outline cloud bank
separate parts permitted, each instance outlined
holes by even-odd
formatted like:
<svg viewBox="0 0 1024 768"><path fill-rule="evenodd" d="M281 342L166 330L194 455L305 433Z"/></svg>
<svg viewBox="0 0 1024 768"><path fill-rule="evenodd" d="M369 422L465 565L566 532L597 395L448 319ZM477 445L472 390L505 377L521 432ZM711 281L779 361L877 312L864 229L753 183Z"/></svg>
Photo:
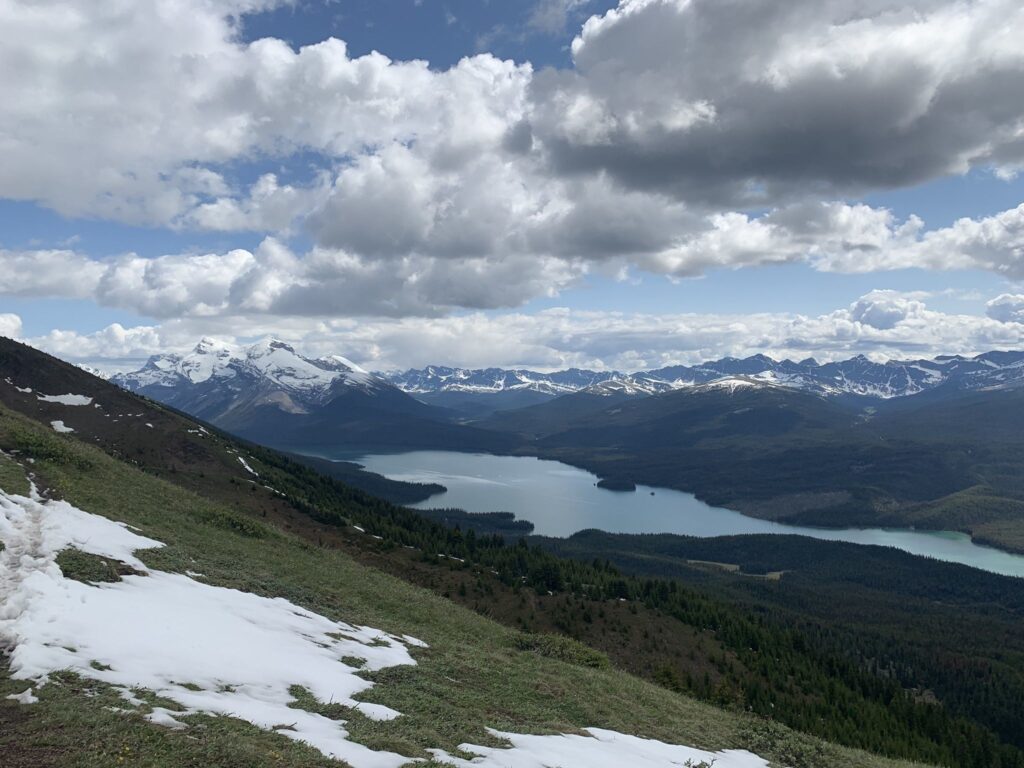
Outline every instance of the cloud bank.
<svg viewBox="0 0 1024 768"><path fill-rule="evenodd" d="M847 306L816 316L785 313L651 315L554 309L533 313L474 313L431 318L329 319L311 323L305 320L249 317L238 323L212 318L171 319L159 325L126 328L116 324L92 334L58 330L26 341L61 357L112 369L135 368L152 353L189 350L204 333L232 341L271 335L286 339L312 355L343 354L365 367L376 369L415 367L441 362L469 367L520 366L551 370L574 366L601 369L642 370L666 365L761 353L798 360L810 356L823 360L846 358L860 353L875 357L931 357L941 354L974 354L995 349L1020 348L1024 342L1024 296L1001 296L989 303L989 317L942 312L928 308L926 295L883 290L869 292ZM16 317L9 322L16 332L19 324Z"/></svg>
<svg viewBox="0 0 1024 768"><path fill-rule="evenodd" d="M371 308L358 287L342 303L385 315L513 305L570 283L590 269L635 268L672 276L798 260L841 272L907 267L988 269L1019 280L1022 269L1022 208L930 233L917 218L898 222L888 211L842 201L865 190L895 188L979 168L1013 175L1024 159L1024 7L1012 0L720 2L709 0L630 0L586 22L572 44L573 68L541 71L485 54L468 57L446 71L373 53L353 58L344 42L333 38L296 50L273 38L244 43L238 34L246 13L274 5L240 0L98 0L94 3L9 1L0 7L0 100L0 197L38 202L63 214L188 230L263 232L283 239L298 231L312 237L319 269L356 273L371 289L399 273L409 293ZM538 5L538 24L558 23L579 1ZM184 270L210 266L199 259L179 262L182 296L192 290ZM221 253L217 273L235 270L238 256ZM247 182L238 167L276 167ZM160 271L163 284L173 279L166 265L138 271ZM102 269L82 262L87 278ZM473 288L470 277L493 285Z"/></svg>

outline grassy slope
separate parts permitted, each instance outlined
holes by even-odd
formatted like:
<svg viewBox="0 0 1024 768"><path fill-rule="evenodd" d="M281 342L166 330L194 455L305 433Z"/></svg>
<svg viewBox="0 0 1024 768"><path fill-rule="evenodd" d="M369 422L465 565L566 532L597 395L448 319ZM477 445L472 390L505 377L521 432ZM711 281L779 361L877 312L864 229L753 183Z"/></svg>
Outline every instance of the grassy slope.
<svg viewBox="0 0 1024 768"><path fill-rule="evenodd" d="M394 669L377 674L378 685L364 698L394 707L406 715L390 723L374 723L346 712L353 737L369 745L421 757L426 746L453 748L462 742L486 743L485 726L533 732L564 731L591 724L707 748L746 747L793 766L887 766L908 765L830 746L771 724L712 708L612 669L593 668L518 649L522 635L430 593L358 563L338 550L323 549L137 470L71 438L57 436L19 416L0 409L0 445L10 445L12 431L35 436L53 457L30 465L45 488L88 511L133 524L169 546L142 555L149 566L166 570L203 572L211 583L287 598L330 617L421 637L431 648L417 652L418 668ZM105 709L110 693L85 696L94 686L71 677L42 689L40 704L27 708L2 698L25 687L0 672L0 748L7 766L106 766L116 764L152 766L309 766L334 765L311 750L233 720L194 718L205 727L175 733ZM19 483L9 462L0 461L0 483Z"/></svg>

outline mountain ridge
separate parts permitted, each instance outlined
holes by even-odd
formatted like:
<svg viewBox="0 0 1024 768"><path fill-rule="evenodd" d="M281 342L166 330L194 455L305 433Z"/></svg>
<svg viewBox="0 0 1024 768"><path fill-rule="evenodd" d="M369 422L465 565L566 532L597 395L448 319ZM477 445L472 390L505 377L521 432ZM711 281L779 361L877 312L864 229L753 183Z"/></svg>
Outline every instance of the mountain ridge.
<svg viewBox="0 0 1024 768"><path fill-rule="evenodd" d="M940 400L978 391L1024 386L1024 351L989 351L975 356L943 355L930 359L873 361L862 355L839 361L820 363L813 358L779 361L762 354L741 358L727 357L694 365L677 365L630 373L573 368L545 373L522 368L464 368L436 366L387 372L370 372L341 355L306 357L287 343L270 337L250 345L232 345L204 337L189 353L153 355L141 369L109 377L115 383L244 434L256 408L274 415L312 416L326 408L341 410L340 402L361 401L349 410L378 410L414 414L435 423L474 422L498 413L546 403L558 398L580 394L628 399L707 387L780 387L865 406L898 405L909 398Z"/></svg>
<svg viewBox="0 0 1024 768"><path fill-rule="evenodd" d="M312 358L301 355L289 344L269 337L251 345L231 345L204 338L189 353L153 356L140 371L114 375L110 381L126 390L146 396L250 440L285 448L349 445L370 446L460 446L483 450L500 449L509 442L506 438L457 423L453 413L421 401L339 355Z"/></svg>
<svg viewBox="0 0 1024 768"><path fill-rule="evenodd" d="M943 355L930 359L925 358L876 362L862 355L839 361L819 363L812 357L797 362L787 359L777 360L762 354L742 358L728 357L692 365L676 365L630 373L576 369L546 373L517 368L470 369L435 366L380 374L388 381L404 391L419 396L443 393L484 393L498 395L506 392L527 390L554 396L589 390L594 394L627 393L639 396L708 384L718 379L740 376L752 380L831 396L886 400L921 394L949 386L952 391L971 391L988 387L1024 385L1024 351L989 351L975 356Z"/></svg>

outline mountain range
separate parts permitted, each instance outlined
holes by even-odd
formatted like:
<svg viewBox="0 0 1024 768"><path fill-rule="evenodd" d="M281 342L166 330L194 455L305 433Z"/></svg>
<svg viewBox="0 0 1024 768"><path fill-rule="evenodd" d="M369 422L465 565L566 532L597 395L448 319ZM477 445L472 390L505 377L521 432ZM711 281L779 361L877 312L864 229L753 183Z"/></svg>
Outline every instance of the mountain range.
<svg viewBox="0 0 1024 768"><path fill-rule="evenodd" d="M114 383L254 439L254 420L274 422L275 435L282 419L289 424L318 422L322 427L368 425L384 414L402 414L406 432L414 421L425 420L433 425L480 420L500 411L510 411L573 395L618 399L629 399L683 390L699 391L704 388L781 387L867 407L903 398L940 400L976 391L1011 388L1024 385L1024 352L994 351L972 357L942 356L932 359L873 361L863 356L835 362L775 360L762 354L740 359L728 357L691 366L681 365L631 373L571 369L547 373L523 369L469 369L439 366L373 374L340 355L308 358L283 341L267 339L248 346L231 345L204 338L189 353L155 355L139 370L110 377Z"/></svg>
<svg viewBox="0 0 1024 768"><path fill-rule="evenodd" d="M855 400L885 400L929 393L939 398L963 392L1024 384L1024 352L994 352L971 357L943 356L932 359L873 361L861 355L843 361L822 363L810 358L797 362L789 360L777 361L763 354L742 358L728 357L691 366L681 365L631 373L574 369L550 373L519 369L466 369L435 366L381 374L390 383L423 401L476 415L530 405L575 392L636 397L720 382L724 386L775 385L826 396Z"/></svg>
<svg viewBox="0 0 1024 768"><path fill-rule="evenodd" d="M933 359L873 361L861 355L844 361L819 363L811 358L796 362L757 355L741 359L728 357L691 366L681 365L630 373L573 369L547 373L523 369L471 369L437 366L382 373L370 373L342 356L305 357L284 341L268 339L244 347L203 339L189 353L156 355L137 371L113 375L112 382L254 440L290 447L346 443L360 446L457 447L466 450L496 450L509 445L501 438L473 426L500 413L512 413L559 399L560 412L598 411L614 402L680 391L699 392L707 389L778 388L811 394L861 408L905 402L941 401L973 392L1006 389L1024 385L1024 352L990 352L973 357L943 356Z"/></svg>

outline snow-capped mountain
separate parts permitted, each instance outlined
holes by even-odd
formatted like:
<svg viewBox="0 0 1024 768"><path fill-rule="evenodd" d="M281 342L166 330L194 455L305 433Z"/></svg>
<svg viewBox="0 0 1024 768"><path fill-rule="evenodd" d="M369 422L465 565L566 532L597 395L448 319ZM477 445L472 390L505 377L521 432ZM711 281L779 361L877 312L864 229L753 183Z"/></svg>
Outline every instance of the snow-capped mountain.
<svg viewBox="0 0 1024 768"><path fill-rule="evenodd" d="M466 393L492 393L527 390L554 395L571 393L622 375L615 372L600 372L577 369L570 369L553 373L541 373L529 370L492 368L482 369L468 369L439 366L429 366L425 368L384 374L390 382L404 391L411 393L457 392Z"/></svg>
<svg viewBox="0 0 1024 768"><path fill-rule="evenodd" d="M110 374L104 371L82 363L79 363L75 366L86 372L101 379L106 380L110 379Z"/></svg>
<svg viewBox="0 0 1024 768"><path fill-rule="evenodd" d="M443 393L454 394L498 395L509 392L532 392L540 400L579 391L602 395L641 396L721 382L725 387L731 379L745 386L780 386L830 397L841 396L886 400L931 392L938 396L990 388L1024 385L1024 352L987 352L974 357L942 356L935 359L872 361L863 356L821 364L811 358L796 362L789 360L777 361L762 354L740 359L729 357L692 366L675 366L629 374L612 371L601 372L575 369L553 373L542 373L520 369L510 370L498 369L470 370L435 366L385 375L390 382L405 391L432 402L444 403Z"/></svg>
<svg viewBox="0 0 1024 768"><path fill-rule="evenodd" d="M616 374L610 378L586 387L580 391L595 395L635 397L650 395L670 391L680 387L674 383L651 377L644 374L628 375Z"/></svg>
<svg viewBox="0 0 1024 768"><path fill-rule="evenodd" d="M384 446L461 445L485 449L501 439L455 424L451 413L424 403L339 355L316 358L305 357L285 342L270 338L247 346L231 345L204 338L189 353L153 356L140 370L111 377L112 382L255 441L282 447L355 444Z"/></svg>
<svg viewBox="0 0 1024 768"><path fill-rule="evenodd" d="M573 369L552 373L494 368L473 370L436 366L390 374L371 374L342 356L307 358L285 343L271 338L245 347L204 339L189 353L154 356L138 371L113 376L111 381L249 438L279 444L333 443L455 445L487 444L489 439L458 422L485 420L499 411L511 411L576 393L618 400L641 398L677 390L695 391L782 388L833 398L879 401L913 396L940 399L964 392L1024 385L1024 352L989 352L975 357L945 356L930 360L874 362L862 356L836 362L775 360L764 355L716 360L693 366L675 366L631 374Z"/></svg>
<svg viewBox="0 0 1024 768"><path fill-rule="evenodd" d="M240 392L255 385L284 392L298 406L316 405L330 398L338 386L354 387L369 392L391 387L381 378L370 373L339 355L315 359L303 357L285 342L267 339L248 346L234 346L204 337L191 352L182 355L172 354L154 356L139 371L112 376L112 381L129 390L146 392L154 388L174 389L217 388Z"/></svg>

